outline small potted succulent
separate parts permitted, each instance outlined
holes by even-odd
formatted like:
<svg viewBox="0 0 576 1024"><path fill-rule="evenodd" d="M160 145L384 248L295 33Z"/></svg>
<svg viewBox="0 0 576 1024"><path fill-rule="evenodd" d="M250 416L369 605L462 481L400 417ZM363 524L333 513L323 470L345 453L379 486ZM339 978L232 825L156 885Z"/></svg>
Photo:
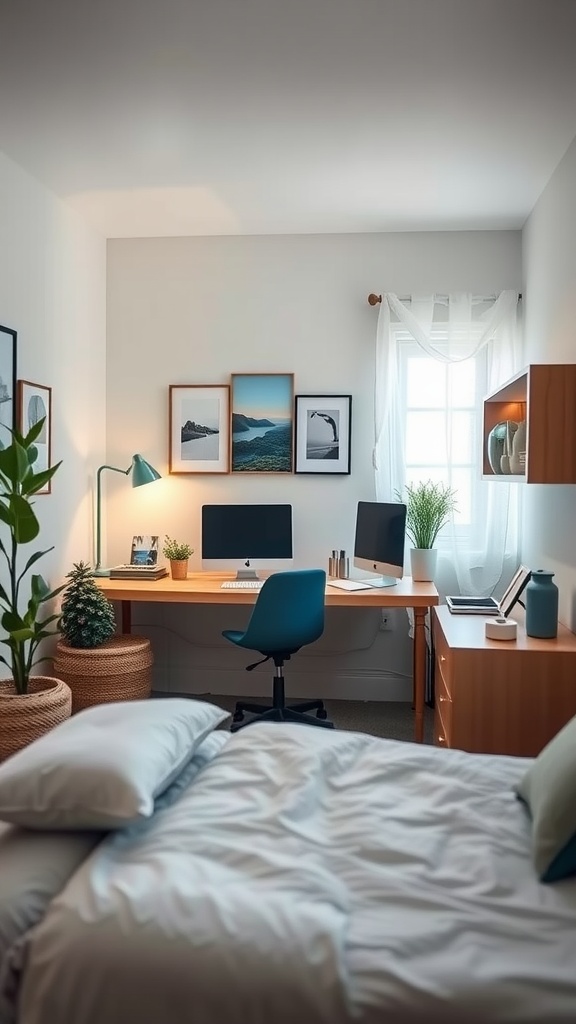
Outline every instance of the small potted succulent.
<svg viewBox="0 0 576 1024"><path fill-rule="evenodd" d="M166 534L163 549L163 554L170 561L171 576L173 579L184 580L187 578L188 568L188 561L194 550L188 543L182 542L178 542Z"/></svg>
<svg viewBox="0 0 576 1024"><path fill-rule="evenodd" d="M398 500L406 502L406 533L414 545L410 552L412 575L414 581L433 581L436 567L437 551L434 546L438 533L447 523L456 507L454 490L442 483L429 480L413 485L405 485L406 499L397 491Z"/></svg>
<svg viewBox="0 0 576 1024"><path fill-rule="evenodd" d="M54 666L60 678L68 684L72 693L72 714L95 704L125 700L148 698L151 690L151 675L153 660L150 642L147 638L131 635L116 635L116 621L113 606L99 588L90 565L82 561L74 564L67 576L59 623L61 638L57 644Z"/></svg>

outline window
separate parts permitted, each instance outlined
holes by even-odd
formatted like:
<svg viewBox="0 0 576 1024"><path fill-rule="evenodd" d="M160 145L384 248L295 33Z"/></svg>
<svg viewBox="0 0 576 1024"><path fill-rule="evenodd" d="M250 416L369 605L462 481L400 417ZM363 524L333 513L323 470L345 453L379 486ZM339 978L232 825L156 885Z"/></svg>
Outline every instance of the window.
<svg viewBox="0 0 576 1024"><path fill-rule="evenodd" d="M457 362L445 362L431 357L413 340L408 331L397 329L399 385L398 406L404 430L405 482L412 483L428 480L443 482L455 490L457 506L454 517L456 538L471 549L483 547L487 512L487 490L481 479L481 418L482 400L488 390L486 348L482 349L477 356ZM440 325L432 333L431 342L440 353L447 343L446 332ZM436 545L440 548L449 546L449 539L441 534Z"/></svg>

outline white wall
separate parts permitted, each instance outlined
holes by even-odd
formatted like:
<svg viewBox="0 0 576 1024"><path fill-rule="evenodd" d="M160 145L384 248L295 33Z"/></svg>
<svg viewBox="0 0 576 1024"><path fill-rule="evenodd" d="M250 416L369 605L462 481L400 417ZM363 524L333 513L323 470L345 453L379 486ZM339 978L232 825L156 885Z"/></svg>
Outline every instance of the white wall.
<svg viewBox="0 0 576 1024"><path fill-rule="evenodd" d="M232 372L294 372L296 393L350 393L353 397L351 476L169 476L153 486L133 490L121 475L107 474L108 564L126 561L133 533L167 533L194 545L191 569L200 569L199 507L206 501L291 501L294 507L296 566L326 565L331 547L352 549L356 500L375 498L372 469L374 349L377 310L366 303L370 291L392 290L399 293L465 290L489 294L521 285L521 235L516 232L481 232L113 240L108 243L107 345L108 461L117 466L128 466L133 452L139 451L165 474L168 468L168 384L227 383ZM290 663L291 692L327 689L332 695L406 697L411 667L405 615L399 615L393 633L378 633L379 618L349 613L343 622L331 613L328 631L319 644ZM163 668L154 685L202 692L267 691L269 670L257 670L246 684L241 655L220 639L220 628L233 627L243 612L150 607L140 610ZM336 651L351 650L345 661Z"/></svg>
<svg viewBox="0 0 576 1024"><path fill-rule="evenodd" d="M94 466L105 454L105 241L88 228L75 213L0 153L0 323L17 331L17 377L51 387L53 419L52 458L63 463L52 482L52 494L35 498L35 508L41 523L41 535L28 553L54 545L54 549L35 569L56 586L76 560L92 558L92 517L90 495Z"/></svg>
<svg viewBox="0 0 576 1024"><path fill-rule="evenodd" d="M576 361L576 139L554 173L525 226L523 233L523 259L526 362L572 363ZM559 585L560 620L574 631L576 627L576 485L546 486L529 485L525 488L523 542L523 561L533 568L549 568L555 572L555 582Z"/></svg>

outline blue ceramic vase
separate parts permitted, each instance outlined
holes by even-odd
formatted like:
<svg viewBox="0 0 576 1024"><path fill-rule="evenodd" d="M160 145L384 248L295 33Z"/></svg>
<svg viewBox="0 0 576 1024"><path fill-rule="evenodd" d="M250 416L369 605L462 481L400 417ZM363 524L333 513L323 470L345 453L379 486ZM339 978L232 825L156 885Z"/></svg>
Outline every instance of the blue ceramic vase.
<svg viewBox="0 0 576 1024"><path fill-rule="evenodd" d="M552 578L554 574L550 571L544 570L534 570L526 587L525 598L526 617L525 622L527 635L538 638L553 638L557 636L558 614L558 589Z"/></svg>

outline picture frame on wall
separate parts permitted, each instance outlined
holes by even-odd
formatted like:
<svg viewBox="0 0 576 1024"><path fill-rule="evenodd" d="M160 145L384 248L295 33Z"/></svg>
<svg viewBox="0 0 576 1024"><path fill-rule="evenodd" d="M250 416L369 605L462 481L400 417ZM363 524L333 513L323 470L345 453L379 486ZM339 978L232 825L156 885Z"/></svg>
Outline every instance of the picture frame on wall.
<svg viewBox="0 0 576 1024"><path fill-rule="evenodd" d="M351 474L351 417L352 395L325 395L296 395L295 400L295 472L314 474Z"/></svg>
<svg viewBox="0 0 576 1024"><path fill-rule="evenodd" d="M231 472L293 473L293 411L294 373L267 373L251 374L240 373L231 375Z"/></svg>
<svg viewBox="0 0 576 1024"><path fill-rule="evenodd" d="M230 384L188 384L184 385L169 385L169 474L230 473Z"/></svg>
<svg viewBox="0 0 576 1024"><path fill-rule="evenodd" d="M10 432L16 425L16 390L17 386L16 375L16 362L17 332L10 328L0 325L0 444L4 447L10 444L12 438Z"/></svg>
<svg viewBox="0 0 576 1024"><path fill-rule="evenodd" d="M17 388L17 419L19 431L24 435L41 419L45 421L40 434L34 442L38 455L33 467L35 473L46 471L52 464L52 388L25 380L19 380ZM51 494L51 479L43 487L35 494Z"/></svg>

